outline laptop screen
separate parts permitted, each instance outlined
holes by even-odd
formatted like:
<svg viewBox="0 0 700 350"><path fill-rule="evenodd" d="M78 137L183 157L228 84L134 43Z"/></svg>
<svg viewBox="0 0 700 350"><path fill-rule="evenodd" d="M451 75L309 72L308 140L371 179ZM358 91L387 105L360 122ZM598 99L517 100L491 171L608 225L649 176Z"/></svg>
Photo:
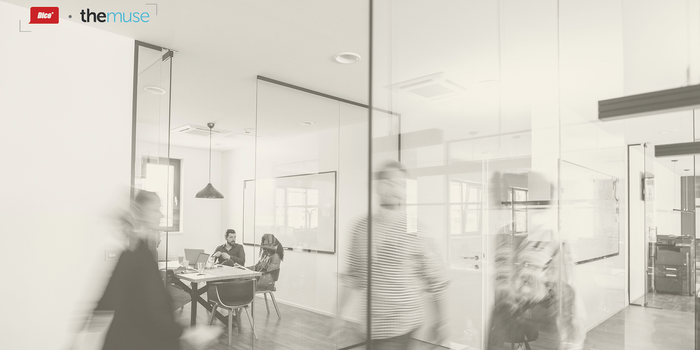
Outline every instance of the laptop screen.
<svg viewBox="0 0 700 350"><path fill-rule="evenodd" d="M198 258L200 253L204 253L204 249L185 249L185 258L189 263L190 266L196 266L196 262Z"/></svg>
<svg viewBox="0 0 700 350"><path fill-rule="evenodd" d="M205 264L206 264L207 261L210 255L211 254L201 253L200 253L195 263L194 264L195 268L197 265L197 263L201 262Z"/></svg>

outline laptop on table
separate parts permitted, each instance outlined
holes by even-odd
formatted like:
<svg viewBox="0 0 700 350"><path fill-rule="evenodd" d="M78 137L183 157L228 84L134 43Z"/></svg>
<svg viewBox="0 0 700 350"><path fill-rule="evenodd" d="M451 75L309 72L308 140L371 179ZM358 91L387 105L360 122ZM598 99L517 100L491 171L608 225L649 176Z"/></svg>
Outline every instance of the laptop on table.
<svg viewBox="0 0 700 350"><path fill-rule="evenodd" d="M206 264L209 258L210 254L204 253L200 253L198 256L198 257L193 266L195 268L197 268L197 264L201 262L202 263Z"/></svg>
<svg viewBox="0 0 700 350"><path fill-rule="evenodd" d="M200 254L204 253L204 249L187 249L186 247L185 252L185 259L189 262L189 266L195 267L196 269L196 263L198 259Z"/></svg>

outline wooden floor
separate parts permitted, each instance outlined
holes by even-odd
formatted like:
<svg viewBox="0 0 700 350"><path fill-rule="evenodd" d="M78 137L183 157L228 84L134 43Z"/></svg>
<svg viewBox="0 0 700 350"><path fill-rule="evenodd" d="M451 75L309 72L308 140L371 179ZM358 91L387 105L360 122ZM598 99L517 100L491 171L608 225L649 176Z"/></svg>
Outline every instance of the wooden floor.
<svg viewBox="0 0 700 350"><path fill-rule="evenodd" d="M259 339L254 342L250 326L244 316L241 334L234 326L233 342L230 348L227 344L228 338L223 324L216 322L223 330L219 340L209 348L216 350L240 349L291 350L299 349L320 350L351 348L359 350L366 349L363 345L364 333L361 326L349 322L342 325L342 329L336 336L330 336L334 318L284 304L278 303L283 319L278 319L273 306L268 316L263 299L256 298L256 329ZM593 350L694 350L694 313L680 311L630 306L588 332L584 349ZM531 344L532 349L555 349L555 340L548 337L542 337ZM416 350L440 349L431 344L414 341L411 349ZM198 310L198 323L207 324L207 312L201 306ZM188 304L182 312L175 312L183 323L188 323L189 317Z"/></svg>
<svg viewBox="0 0 700 350"><path fill-rule="evenodd" d="M646 306L654 308L695 313L695 300L694 296L690 296L660 293L648 293L646 296ZM644 302L644 297L643 297L632 303L641 306Z"/></svg>
<svg viewBox="0 0 700 350"><path fill-rule="evenodd" d="M277 302L283 319L278 318L273 305L270 301L270 315L266 311L264 299L256 297L255 306L255 323L258 340L253 341L253 333L243 311L242 318L242 327L240 335L234 325L233 330L232 346L228 347L228 335L225 326L217 320L214 324L222 327L222 333L218 342L212 345L209 349L219 350L228 349L254 349L317 350L339 349L362 343L364 339L364 333L361 326L348 322L344 323L337 334L332 334L332 328L334 324L334 318ZM189 325L190 315L190 304L187 304L182 310L175 313L181 323ZM200 304L197 313L197 324L208 324L208 313Z"/></svg>

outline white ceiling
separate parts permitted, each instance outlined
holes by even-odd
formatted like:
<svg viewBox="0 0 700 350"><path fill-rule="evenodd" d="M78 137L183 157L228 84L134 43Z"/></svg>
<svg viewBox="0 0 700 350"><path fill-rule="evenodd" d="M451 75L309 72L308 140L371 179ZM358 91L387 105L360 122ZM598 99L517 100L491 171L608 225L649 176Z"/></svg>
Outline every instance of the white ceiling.
<svg viewBox="0 0 700 350"><path fill-rule="evenodd" d="M584 121L596 121L598 100L687 85L686 72L690 69L692 83L700 82L700 46L692 43L700 42L700 0L634 0L573 2L444 0L405 0L397 1L375 1L373 104L403 114L403 132L435 128L443 129L447 140L529 131L534 119L554 105ZM55 0L51 4L60 8L62 22L70 21L175 50L172 83L172 129L189 123L202 126L215 121L217 129L232 131L232 136L213 140L214 150L232 149L252 140L243 129L256 127L256 75L260 75L354 101L367 104L369 89L369 0L255 0L177 1L159 2L156 8L136 0L90 2L70 0ZM691 117L683 113L630 120L601 127L630 143L645 142L662 143L679 142L693 137L687 124ZM434 101L421 100L402 94L391 94L390 84L440 72L467 90L462 94ZM150 23L81 23L78 16L81 9L96 11L150 11ZM172 138L173 145L207 148L209 139L190 135ZM334 63L333 54L349 51L358 53L363 59L352 66ZM154 102L144 109L155 115L165 106ZM37 4L26 0L7 1L27 8ZM294 127L285 130L298 133L308 129ZM155 56L142 59L147 65ZM151 69L163 73L155 64Z"/></svg>

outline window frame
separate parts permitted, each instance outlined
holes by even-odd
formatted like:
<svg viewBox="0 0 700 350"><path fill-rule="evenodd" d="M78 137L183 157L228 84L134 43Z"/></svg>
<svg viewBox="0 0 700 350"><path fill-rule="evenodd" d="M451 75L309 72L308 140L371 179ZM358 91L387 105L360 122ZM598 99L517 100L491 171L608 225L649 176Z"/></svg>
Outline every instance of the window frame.
<svg viewBox="0 0 700 350"><path fill-rule="evenodd" d="M172 211L173 221L172 226L160 226L159 229L165 232L182 232L182 214L183 212L181 206L182 202L181 197L182 159L154 156L147 156L145 155L141 157L141 179L147 179L147 165L149 164L168 165L173 167L173 182L169 189L173 191L173 196ZM161 196L162 206L168 207L170 203L166 203L168 196ZM166 208L165 217L169 214Z"/></svg>
<svg viewBox="0 0 700 350"><path fill-rule="evenodd" d="M519 234L528 233L529 229L529 221L528 206L517 207L519 202L528 201L529 197L529 191L527 188L510 186L509 189L509 194L511 203L512 217L512 230L514 234ZM520 214L524 216L524 228L520 228L518 224L518 219L517 214ZM524 193L524 200L516 200L516 192Z"/></svg>
<svg viewBox="0 0 700 350"><path fill-rule="evenodd" d="M480 235L483 227L483 203L484 187L482 183L457 179L448 179L448 199L447 201L450 226L452 221L452 206L460 206L460 233L453 233L450 227L450 237L460 237ZM477 223L475 230L467 231L467 221L471 212L476 213ZM451 197L451 188L452 183L460 185L460 193L464 198L460 197L458 201L454 201ZM469 201L469 194L471 189L477 190L477 196L476 201Z"/></svg>

